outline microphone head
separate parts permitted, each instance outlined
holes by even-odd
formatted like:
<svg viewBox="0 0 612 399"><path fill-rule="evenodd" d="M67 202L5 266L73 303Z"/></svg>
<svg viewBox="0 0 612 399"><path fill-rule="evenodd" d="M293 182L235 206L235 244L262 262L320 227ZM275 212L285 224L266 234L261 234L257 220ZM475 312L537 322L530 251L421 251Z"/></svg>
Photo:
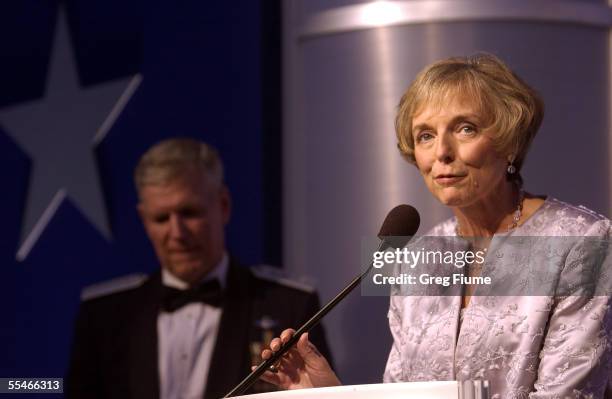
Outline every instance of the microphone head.
<svg viewBox="0 0 612 399"><path fill-rule="evenodd" d="M409 237L414 236L418 230L420 223L420 217L418 211L410 205L403 204L395 207L388 213L379 231L378 236L381 240L387 241L387 237L406 237L406 239L391 243L390 246L397 248L405 245Z"/></svg>

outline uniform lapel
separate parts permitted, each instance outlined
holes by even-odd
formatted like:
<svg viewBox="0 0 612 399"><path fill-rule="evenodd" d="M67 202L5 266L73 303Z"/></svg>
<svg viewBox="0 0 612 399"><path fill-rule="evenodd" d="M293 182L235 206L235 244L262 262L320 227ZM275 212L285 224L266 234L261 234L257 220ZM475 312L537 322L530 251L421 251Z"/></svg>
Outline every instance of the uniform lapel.
<svg viewBox="0 0 612 399"><path fill-rule="evenodd" d="M148 282L142 287L142 295L138 301L128 339L130 341L128 359L130 378L130 389L131 397L142 399L159 399L158 343L157 326L157 319L161 298L161 274L158 272L152 276Z"/></svg>
<svg viewBox="0 0 612 399"><path fill-rule="evenodd" d="M221 318L216 342L211 361L206 390L205 397L215 399L222 397L236 384L244 378L250 372L249 354L248 350L251 313L250 298L252 298L250 285L251 275L248 269L240 266L232 259L228 270L227 283L224 299L223 312Z"/></svg>

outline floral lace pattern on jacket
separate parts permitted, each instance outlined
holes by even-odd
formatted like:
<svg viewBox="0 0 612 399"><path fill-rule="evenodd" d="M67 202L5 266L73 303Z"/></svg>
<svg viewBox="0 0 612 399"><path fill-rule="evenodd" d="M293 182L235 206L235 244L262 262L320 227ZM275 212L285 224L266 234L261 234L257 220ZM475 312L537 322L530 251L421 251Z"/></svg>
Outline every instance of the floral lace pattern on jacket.
<svg viewBox="0 0 612 399"><path fill-rule="evenodd" d="M612 312L609 295L477 296L473 296L461 319L461 296L409 296L391 295L388 318L394 341L384 375L384 382L485 379L490 381L492 398L602 398L611 372ZM609 240L611 225L609 220L583 207L577 207L549 198L524 224L503 236L576 237L591 236ZM579 267L591 262L600 262L602 257L591 248L577 245L555 258L558 263L558 285L574 274ZM452 218L432 229L428 236L455 236L456 220ZM529 268L538 268L528 258L515 262L517 276ZM607 274L596 277L606 280ZM602 273L612 273L606 269Z"/></svg>

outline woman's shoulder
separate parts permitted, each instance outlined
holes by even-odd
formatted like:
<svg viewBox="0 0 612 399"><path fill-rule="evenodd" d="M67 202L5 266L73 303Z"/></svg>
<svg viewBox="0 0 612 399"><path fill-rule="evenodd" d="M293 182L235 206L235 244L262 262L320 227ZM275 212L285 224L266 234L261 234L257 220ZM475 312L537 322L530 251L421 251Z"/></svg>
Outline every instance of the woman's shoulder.
<svg viewBox="0 0 612 399"><path fill-rule="evenodd" d="M609 235L611 224L610 220L605 216L582 205L573 205L549 196L537 211L519 228L521 235L575 236L594 235Z"/></svg>
<svg viewBox="0 0 612 399"><path fill-rule="evenodd" d="M602 220L610 221L609 219L603 215L590 209L583 205L573 205L555 198L553 197L548 197L545 201L543 207L547 208L551 211L554 211L558 216L567 217L579 218L595 222Z"/></svg>

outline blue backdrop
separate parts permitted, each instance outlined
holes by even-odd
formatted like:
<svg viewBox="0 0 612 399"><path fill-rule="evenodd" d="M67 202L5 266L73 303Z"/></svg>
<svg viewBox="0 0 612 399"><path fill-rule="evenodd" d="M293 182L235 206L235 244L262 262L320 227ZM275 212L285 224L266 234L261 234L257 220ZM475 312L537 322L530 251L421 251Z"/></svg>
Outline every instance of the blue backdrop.
<svg viewBox="0 0 612 399"><path fill-rule="evenodd" d="M21 0L0 4L0 53L0 168L5 186L0 197L0 207L4 214L0 237L0 304L2 308L0 377L63 377L67 367L72 330L81 288L90 284L133 272L149 272L159 267L135 212L136 196L132 181L132 171L140 154L152 144L166 137L180 135L200 138L218 147L225 161L227 182L233 195L233 216L227 232L230 251L246 263L278 261L280 207L277 128L278 92L277 37L262 48L262 19L275 24L278 9L257 1L211 2L192 0L169 2L107 0L103 1L79 0L62 2L31 0ZM91 146L96 164L111 238L107 239L68 192L23 261L16 261L16 254L22 242L26 210L37 158L20 144L18 128L2 119L2 111L45 99L54 41L59 21L66 20L80 86L84 90L100 87L119 78L126 79L140 73L142 79L101 142ZM62 151L73 144L54 125L38 134L58 145L49 146L49 151ZM266 94L270 99L263 113L262 98ZM83 136L94 138L96 131L82 131ZM263 37L270 37L270 27L266 27ZM57 18L61 9L68 19ZM263 128L270 132L264 141ZM75 113L70 118L86 117Z"/></svg>

